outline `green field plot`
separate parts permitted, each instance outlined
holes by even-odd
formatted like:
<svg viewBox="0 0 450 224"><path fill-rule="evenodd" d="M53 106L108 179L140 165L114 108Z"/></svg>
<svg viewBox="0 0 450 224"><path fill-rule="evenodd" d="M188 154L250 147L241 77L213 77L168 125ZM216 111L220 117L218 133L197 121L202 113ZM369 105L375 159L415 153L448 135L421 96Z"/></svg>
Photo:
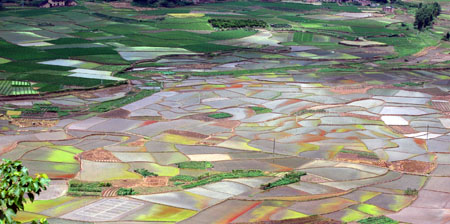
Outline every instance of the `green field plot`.
<svg viewBox="0 0 450 224"><path fill-rule="evenodd" d="M175 29L194 30L212 30L212 28L209 24L207 18L178 18L166 17L163 21L159 22L157 22L153 25L161 29Z"/></svg>
<svg viewBox="0 0 450 224"><path fill-rule="evenodd" d="M29 82L21 81L0 81L0 95L7 95L5 96L14 95L29 95L38 94L38 92L32 88L30 83Z"/></svg>

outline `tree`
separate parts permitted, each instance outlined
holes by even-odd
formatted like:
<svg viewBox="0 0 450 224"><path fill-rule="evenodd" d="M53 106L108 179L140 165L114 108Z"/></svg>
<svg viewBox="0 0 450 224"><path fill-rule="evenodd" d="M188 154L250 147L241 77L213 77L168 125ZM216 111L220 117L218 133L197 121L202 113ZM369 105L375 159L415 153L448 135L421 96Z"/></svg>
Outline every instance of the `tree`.
<svg viewBox="0 0 450 224"><path fill-rule="evenodd" d="M442 40L446 41L450 41L450 32L447 32L442 39Z"/></svg>
<svg viewBox="0 0 450 224"><path fill-rule="evenodd" d="M24 211L24 205L28 198L29 202L34 202L35 194L39 195L41 191L46 189L50 181L46 174L39 174L34 178L30 176L27 168L19 161L14 161L3 159L3 162L0 166L0 224L16 224L21 223L13 220L13 217L20 211ZM47 223L45 219L38 221L41 223ZM34 220L33 223L39 223L35 221Z"/></svg>
<svg viewBox="0 0 450 224"><path fill-rule="evenodd" d="M418 9L416 12L414 25L418 30L422 30L432 25L433 24L433 20L441 13L441 6L436 2L432 4L420 4Z"/></svg>

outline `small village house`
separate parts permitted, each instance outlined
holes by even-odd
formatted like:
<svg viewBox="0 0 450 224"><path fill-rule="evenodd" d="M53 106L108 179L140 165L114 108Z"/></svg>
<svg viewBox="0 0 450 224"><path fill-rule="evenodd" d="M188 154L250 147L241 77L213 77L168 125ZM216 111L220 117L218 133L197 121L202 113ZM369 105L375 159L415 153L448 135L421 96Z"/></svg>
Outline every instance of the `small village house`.
<svg viewBox="0 0 450 224"><path fill-rule="evenodd" d="M75 6L78 4L73 0L45 0L39 6L39 7L44 8L63 7L70 6Z"/></svg>

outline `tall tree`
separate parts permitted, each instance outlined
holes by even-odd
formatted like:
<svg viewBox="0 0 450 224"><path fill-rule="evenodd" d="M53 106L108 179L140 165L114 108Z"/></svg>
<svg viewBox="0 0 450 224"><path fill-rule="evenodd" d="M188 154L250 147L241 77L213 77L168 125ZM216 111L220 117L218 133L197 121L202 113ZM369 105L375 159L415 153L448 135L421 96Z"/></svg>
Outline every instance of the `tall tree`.
<svg viewBox="0 0 450 224"><path fill-rule="evenodd" d="M41 191L46 189L50 181L46 174L39 174L34 178L30 176L27 168L19 161L14 161L3 159L3 163L0 166L0 223L9 224L16 224L21 223L13 220L13 217L20 211L24 211L24 205L28 199L32 203L35 198L35 194L39 195ZM40 220L39 223L46 223L46 220ZM39 222L33 221L34 224Z"/></svg>

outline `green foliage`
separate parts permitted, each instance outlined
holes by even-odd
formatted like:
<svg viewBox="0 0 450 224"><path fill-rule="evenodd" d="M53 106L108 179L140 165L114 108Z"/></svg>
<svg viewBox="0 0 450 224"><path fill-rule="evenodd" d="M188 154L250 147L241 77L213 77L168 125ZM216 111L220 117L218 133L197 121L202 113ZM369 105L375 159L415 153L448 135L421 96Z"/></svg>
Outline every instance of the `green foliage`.
<svg viewBox="0 0 450 224"><path fill-rule="evenodd" d="M177 168L188 169L205 169L212 168L214 167L212 163L208 161L185 161L187 162L182 162L175 164L179 167Z"/></svg>
<svg viewBox="0 0 450 224"><path fill-rule="evenodd" d="M380 216L378 217L369 217L358 221L358 223L363 224L396 224L400 223L396 221L385 216Z"/></svg>
<svg viewBox="0 0 450 224"><path fill-rule="evenodd" d="M296 115L300 115L308 113L324 113L327 111L323 109L314 110L310 109L311 110L301 110L295 113Z"/></svg>
<svg viewBox="0 0 450 224"><path fill-rule="evenodd" d="M134 190L135 189L129 188L121 188L117 191L117 195L122 196L131 195L135 195L139 193Z"/></svg>
<svg viewBox="0 0 450 224"><path fill-rule="evenodd" d="M411 87L418 86L423 86L424 84L424 82L403 82L399 84L394 84L392 85L398 87L411 86Z"/></svg>
<svg viewBox="0 0 450 224"><path fill-rule="evenodd" d="M135 169L134 172L138 173L144 177L153 176L158 176L158 174L151 172L143 168L139 169Z"/></svg>
<svg viewBox="0 0 450 224"><path fill-rule="evenodd" d="M404 192L405 195L408 195L413 196L418 195L418 190L416 189L411 188L407 188Z"/></svg>
<svg viewBox="0 0 450 224"><path fill-rule="evenodd" d="M249 19L242 20L222 19L209 19L208 21L213 27L221 29L230 29L243 28L263 28L267 26L267 23L261 20Z"/></svg>
<svg viewBox="0 0 450 224"><path fill-rule="evenodd" d="M193 3L191 1L179 0L133 0L133 3L139 5L143 6L158 7L164 7L171 8L173 7L190 5Z"/></svg>
<svg viewBox="0 0 450 224"><path fill-rule="evenodd" d="M244 178L245 177L255 177L264 176L264 172L260 170L233 170L232 172L228 173L213 174L211 175L208 173L198 177L198 181L187 184L182 186L183 189L187 189L199 186L205 185L211 183L218 182L224 179Z"/></svg>
<svg viewBox="0 0 450 224"><path fill-rule="evenodd" d="M168 180L172 181L176 181L189 182L196 180L197 178L192 176L186 175L179 175L172 177Z"/></svg>
<svg viewBox="0 0 450 224"><path fill-rule="evenodd" d="M450 32L448 32L443 36L442 40L446 41L450 41Z"/></svg>
<svg viewBox="0 0 450 224"><path fill-rule="evenodd" d="M103 182L82 182L71 180L69 184L68 194L72 196L100 196L102 191L104 187L111 187L112 185L111 183Z"/></svg>
<svg viewBox="0 0 450 224"><path fill-rule="evenodd" d="M223 113L219 113L209 114L208 117L209 117L217 119L220 119L232 117L232 115L231 114L222 112Z"/></svg>
<svg viewBox="0 0 450 224"><path fill-rule="evenodd" d="M98 104L92 105L90 109L91 112L106 112L123 106L142 99L153 94L158 91L150 90L143 90L135 94L130 92L127 96L114 100L102 102Z"/></svg>
<svg viewBox="0 0 450 224"><path fill-rule="evenodd" d="M300 181L301 176L306 175L306 173L304 172L292 172L285 174L285 176L278 180L270 183L264 184L263 184L259 187L264 190L270 189L276 187L290 184L295 183Z"/></svg>
<svg viewBox="0 0 450 224"><path fill-rule="evenodd" d="M432 3L426 4L425 5L421 4L420 3L419 8L416 12L414 25L418 30L422 30L432 25L435 18L440 15L441 11L441 6L436 2Z"/></svg>
<svg viewBox="0 0 450 224"><path fill-rule="evenodd" d="M14 161L3 159L0 165L0 223L20 223L12 219L19 211L24 211L24 204L27 200L25 196L26 195L29 201L33 202L35 198L35 194L39 195L41 191L46 189L50 181L46 174L39 174L34 178L30 176L27 168L23 166L20 161ZM41 220L41 223L45 223L45 220Z"/></svg>
<svg viewBox="0 0 450 224"><path fill-rule="evenodd" d="M340 153L355 154L359 156L371 159L378 159L378 157L375 153L371 152L360 151L354 150L350 150L344 149L339 151Z"/></svg>
<svg viewBox="0 0 450 224"><path fill-rule="evenodd" d="M273 111L269 108L259 107L254 106L256 107L251 107L251 108L256 114L269 113Z"/></svg>

